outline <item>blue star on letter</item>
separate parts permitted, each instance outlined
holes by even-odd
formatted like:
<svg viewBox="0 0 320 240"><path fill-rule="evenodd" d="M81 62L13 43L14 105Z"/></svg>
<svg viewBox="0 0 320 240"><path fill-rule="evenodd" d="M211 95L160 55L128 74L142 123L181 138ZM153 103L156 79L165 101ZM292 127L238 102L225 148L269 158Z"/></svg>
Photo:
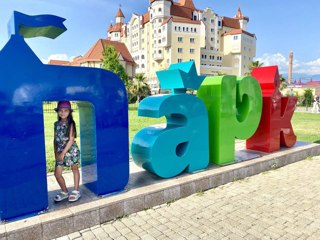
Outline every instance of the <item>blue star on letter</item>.
<svg viewBox="0 0 320 240"><path fill-rule="evenodd" d="M168 70L158 71L156 74L160 82L161 89L171 89L171 93L185 93L188 88L192 89L197 90L200 86L205 77L203 76L198 76L194 61L185 62L176 64L171 64Z"/></svg>

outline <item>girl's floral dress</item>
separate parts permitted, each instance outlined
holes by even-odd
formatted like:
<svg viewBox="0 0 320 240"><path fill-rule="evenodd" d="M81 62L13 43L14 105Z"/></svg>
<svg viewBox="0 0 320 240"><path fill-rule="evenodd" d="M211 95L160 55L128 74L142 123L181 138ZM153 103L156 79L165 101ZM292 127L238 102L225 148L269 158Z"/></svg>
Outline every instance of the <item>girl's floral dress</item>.
<svg viewBox="0 0 320 240"><path fill-rule="evenodd" d="M57 150L57 154L63 151L66 145L69 140L69 136L67 136L67 133L68 123L63 123L60 121L58 121L54 123L54 139L56 146ZM63 161L57 161L56 164L57 165L71 166L75 164L78 164L80 159L80 151L76 142L73 143L73 144L65 155Z"/></svg>

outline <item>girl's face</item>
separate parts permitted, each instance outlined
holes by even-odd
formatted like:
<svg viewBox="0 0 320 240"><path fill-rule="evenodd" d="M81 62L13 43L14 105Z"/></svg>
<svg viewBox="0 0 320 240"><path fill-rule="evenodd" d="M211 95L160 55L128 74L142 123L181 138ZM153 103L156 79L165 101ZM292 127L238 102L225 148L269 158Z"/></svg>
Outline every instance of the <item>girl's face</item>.
<svg viewBox="0 0 320 240"><path fill-rule="evenodd" d="M59 116L62 120L66 120L68 117L70 113L70 109L66 108L61 108L58 110L58 114Z"/></svg>

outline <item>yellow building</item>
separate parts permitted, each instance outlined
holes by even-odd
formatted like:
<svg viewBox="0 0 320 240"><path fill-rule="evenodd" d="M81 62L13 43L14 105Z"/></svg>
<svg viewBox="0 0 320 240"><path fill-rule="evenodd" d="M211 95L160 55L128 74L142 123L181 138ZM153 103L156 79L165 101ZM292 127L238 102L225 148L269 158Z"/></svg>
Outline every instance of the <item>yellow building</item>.
<svg viewBox="0 0 320 240"><path fill-rule="evenodd" d="M248 65L252 62L256 52L256 36L248 31L247 26L249 18L244 16L239 8L234 18L220 16L210 8L202 10L197 9L192 0L180 0L176 2L172 0L150 0L148 10L145 14L141 15L136 14L132 14L131 18L128 23L124 23L124 16L121 10L117 12L115 25L111 25L108 30L108 39L115 41L119 41L124 43L132 56L136 64L135 73L144 73L147 78L152 89L158 89L158 80L154 72L168 68L170 64L180 62L194 60L198 72L202 75L215 75L219 73L231 74L240 76L248 72Z"/></svg>

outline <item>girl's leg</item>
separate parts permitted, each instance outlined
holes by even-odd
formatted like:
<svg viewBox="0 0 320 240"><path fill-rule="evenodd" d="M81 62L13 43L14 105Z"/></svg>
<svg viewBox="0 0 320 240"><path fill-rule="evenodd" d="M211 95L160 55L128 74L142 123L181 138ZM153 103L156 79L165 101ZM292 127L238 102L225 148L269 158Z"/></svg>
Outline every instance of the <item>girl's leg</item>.
<svg viewBox="0 0 320 240"><path fill-rule="evenodd" d="M62 190L63 191L67 193L68 191L67 187L66 186L65 181L62 175L63 167L61 166L56 166L54 174L57 181L59 185Z"/></svg>
<svg viewBox="0 0 320 240"><path fill-rule="evenodd" d="M74 182L74 190L78 191L79 190L79 186L80 176L79 169L77 164L75 164L71 166L72 172L73 170Z"/></svg>

